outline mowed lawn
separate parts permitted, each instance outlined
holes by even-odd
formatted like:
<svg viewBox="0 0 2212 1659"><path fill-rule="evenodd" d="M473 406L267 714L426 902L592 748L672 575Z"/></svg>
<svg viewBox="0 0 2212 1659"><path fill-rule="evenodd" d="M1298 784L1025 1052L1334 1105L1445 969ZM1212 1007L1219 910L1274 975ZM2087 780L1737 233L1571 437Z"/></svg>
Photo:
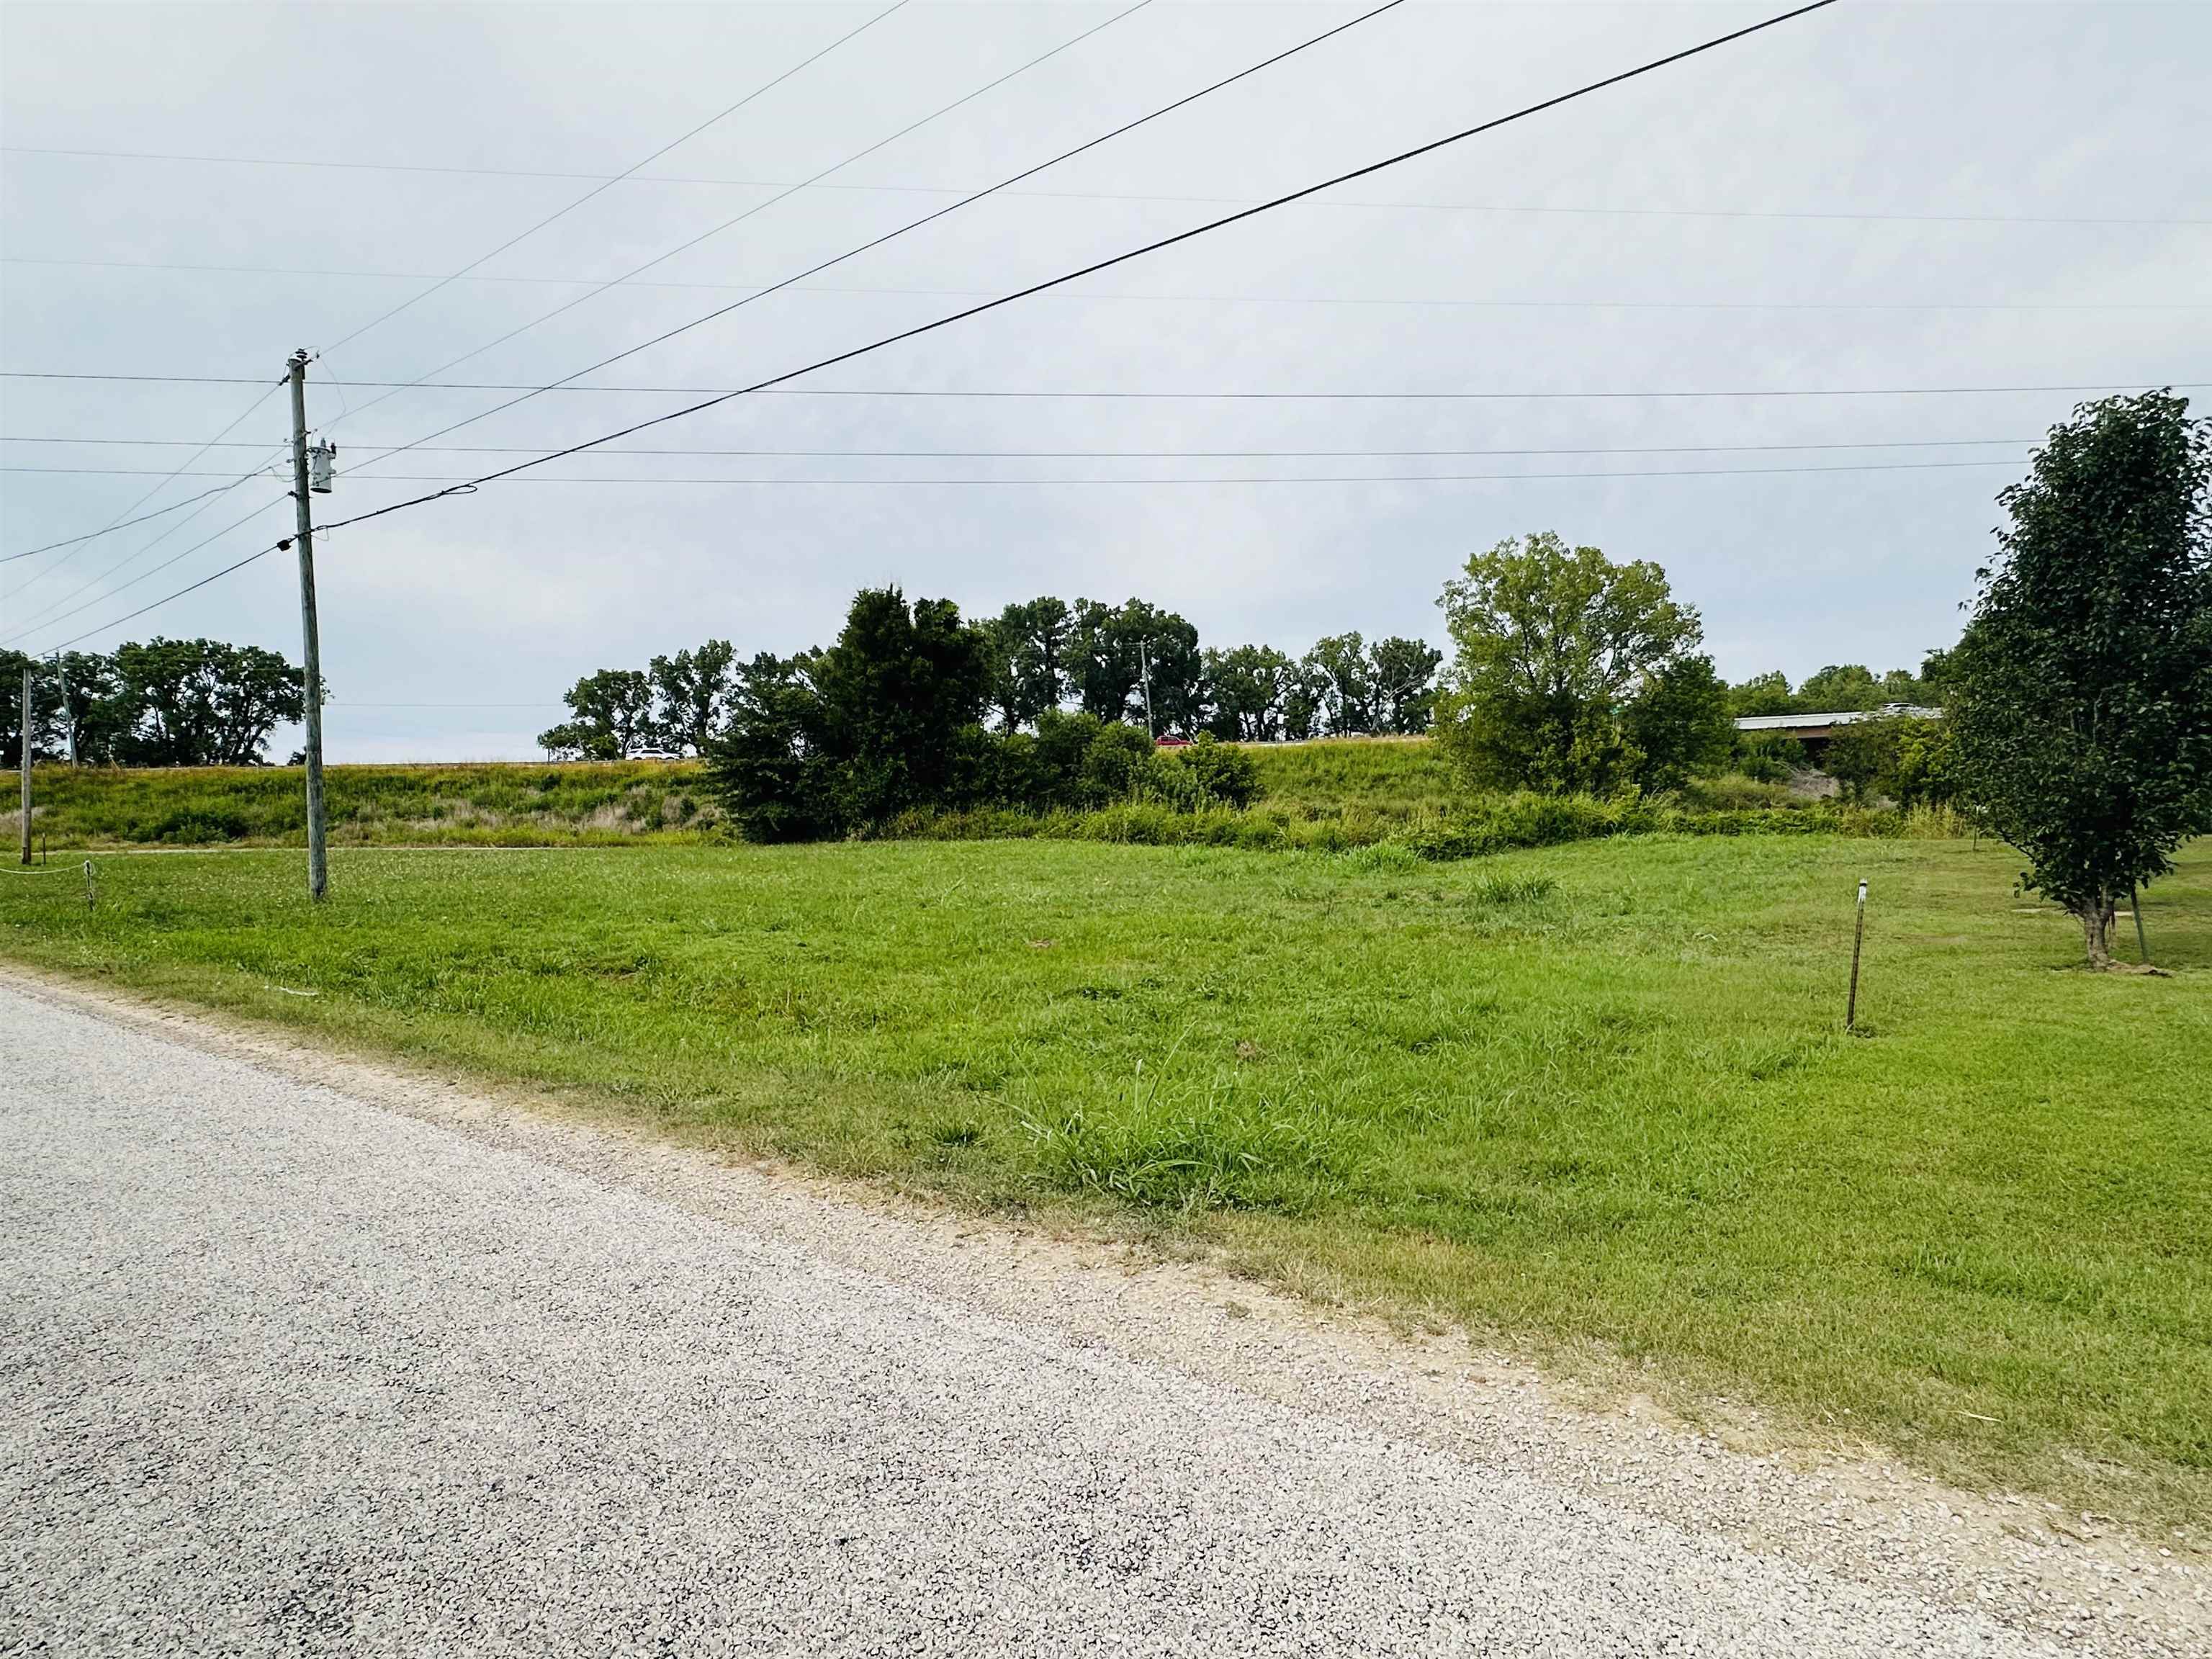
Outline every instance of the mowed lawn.
<svg viewBox="0 0 2212 1659"><path fill-rule="evenodd" d="M0 881L0 952L556 1091L680 1132L986 1205L1037 1205L1219 1245L1253 1272L1527 1344L1568 1367L1633 1365L1679 1402L1714 1395L1893 1445L1939 1472L2022 1486L2160 1524L2212 1513L2212 844L2147 897L2152 951L2172 977L2087 975L2072 921L2013 891L2015 854L1963 842L1651 836L1430 866L1389 848L1330 856L1032 842L337 854L329 906L310 910L296 851L102 856L93 914L75 872ZM1872 882L1859 1036L1841 1031L1855 882Z"/></svg>

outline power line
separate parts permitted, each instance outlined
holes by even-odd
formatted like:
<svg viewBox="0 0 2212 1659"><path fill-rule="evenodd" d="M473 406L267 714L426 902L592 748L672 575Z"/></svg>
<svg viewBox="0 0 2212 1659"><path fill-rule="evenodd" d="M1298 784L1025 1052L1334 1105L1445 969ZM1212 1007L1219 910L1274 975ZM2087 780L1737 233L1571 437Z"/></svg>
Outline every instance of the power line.
<svg viewBox="0 0 2212 1659"><path fill-rule="evenodd" d="M2212 310L2212 301L1823 301L1591 299L1132 293L1089 291L1054 295L1073 301L1146 303L1580 310L1901 312L1934 311L2124 312ZM617 283L644 289L748 294L753 300L780 291L831 295L963 297L990 294L994 290L940 287L808 283L793 278L771 284L612 280L514 276L469 277L473 283L590 288L594 295ZM0 264L49 266L402 281L428 280L429 273L84 260L0 257ZM880 244L888 235L811 269L821 270ZM921 219L890 236L928 222ZM965 201L939 211L951 212Z"/></svg>
<svg viewBox="0 0 2212 1659"><path fill-rule="evenodd" d="M24 624L10 640L19 640L91 608L165 569L241 526L272 507L284 504L287 497L279 497L272 501L265 501L246 514L114 588L103 592L72 609L51 617L40 612L43 620L34 619ZM263 549L255 554L202 581L194 583L161 599L92 630L97 632L105 628L118 625L197 588L215 579L270 552L289 548L292 541L288 538ZM78 642L90 635L81 635L45 649L58 650Z"/></svg>
<svg viewBox="0 0 2212 1659"><path fill-rule="evenodd" d="M638 275L708 240L814 183L934 121L1152 3L1154 0L1135 0L1135 3L978 88L825 168L804 183L781 191L619 276L599 283L555 308L426 372L419 380L446 372L559 316ZM389 391L362 407L368 408L397 394Z"/></svg>
<svg viewBox="0 0 2212 1659"><path fill-rule="evenodd" d="M190 593L290 544L289 540L263 548L168 595L45 649L49 652L62 650L136 618Z"/></svg>
<svg viewBox="0 0 2212 1659"><path fill-rule="evenodd" d="M142 522L143 519L132 516L177 477L208 476L186 472L187 468L253 414L282 382L270 384L220 431L179 465L178 468L147 490L107 524L94 531L54 544L50 544L45 551L58 548L66 549L60 558L31 575L18 592L19 596L75 558L83 547L129 523ZM193 508L193 513L155 537L145 545L150 547L205 507ZM227 488L235 488L256 475L258 468L233 478ZM222 492L210 491L204 493L210 497ZM139 556L133 553L123 563ZM84 591L82 586L72 592Z"/></svg>
<svg viewBox="0 0 2212 1659"><path fill-rule="evenodd" d="M1812 3L1666 56L1285 195L1014 292L757 383L755 386L707 400L447 488L335 521L329 529L363 522L453 494L471 492L486 483L696 412L746 392L757 391L929 332L1039 292L1199 236L1351 180L1370 174L1681 61L1832 5L1835 0L1812 0ZM194 589L271 550L253 554L193 586ZM102 626L116 626L130 616Z"/></svg>
<svg viewBox="0 0 2212 1659"><path fill-rule="evenodd" d="M2212 219L2200 216L2006 215L1850 210L1669 208L1496 203L1386 202L1339 199L1322 204L1340 209L1514 214L1929 223L2178 227L2212 225ZM283 158L249 157L4 145L0 153L97 159L240 166L574 180L777 190L788 188L788 181L580 172ZM1199 195L1061 191L1024 191L1012 193L1030 198L1245 206L1254 198ZM960 195L962 186L847 183L818 185L816 188L873 193Z"/></svg>
<svg viewBox="0 0 2212 1659"><path fill-rule="evenodd" d="M236 486L234 483L200 492L168 506L110 526L118 530L149 520L192 504L224 493ZM97 532L15 553L0 556L0 564L33 556L40 553L94 538L106 532ZM30 441L47 441L41 440L33 440ZM240 447L260 447L249 445Z"/></svg>
<svg viewBox="0 0 2212 1659"><path fill-rule="evenodd" d="M1968 460L1842 464L1833 465L1707 469L1657 469L1627 471L1513 472L1469 474L1304 475L1105 477L617 477L533 474L520 482L550 484L613 485L652 488L671 485L866 487L1133 485L1185 486L1194 485L1457 482L1527 478L1610 477L1922 470L2019 465L2012 458ZM463 483L473 485L488 480L465 475L362 474L358 482ZM0 472L72 471L68 469L0 467ZM116 470L86 469L108 477Z"/></svg>
<svg viewBox="0 0 2212 1659"><path fill-rule="evenodd" d="M664 145L623 172L599 183L591 190L422 292L413 295L334 342L326 350L343 346L404 311L595 198L605 191L730 116L819 59L876 25L906 4L908 0L894 0L890 5L703 122Z"/></svg>
<svg viewBox="0 0 2212 1659"><path fill-rule="evenodd" d="M1595 471L1523 472L1443 475L1431 474L1285 477L1267 477L1182 479L915 479L911 480L670 478L642 480L549 477L529 480L540 483L744 485L808 483L821 485L1006 485L1169 484L1389 483L1487 482L1797 475L1814 473L1936 470L2016 465L2008 459L2001 460L1747 468L1655 469ZM60 650L133 619L290 545L288 540L264 547L174 592L44 650ZM138 577L131 584L143 580L245 522L243 519ZM381 510L322 527L326 530L380 515Z"/></svg>
<svg viewBox="0 0 2212 1659"><path fill-rule="evenodd" d="M1975 440L1870 440L1757 444L1673 445L1546 447L1176 450L832 449L677 447L602 450L602 455L772 457L833 459L1196 459L1421 457L1712 453L2015 446L2040 441L2031 436ZM0 436L0 443L123 446L177 445L187 441ZM427 445L411 446L415 453L535 454L535 446ZM102 469L0 467L4 471L97 471Z"/></svg>
<svg viewBox="0 0 2212 1659"><path fill-rule="evenodd" d="M320 382L349 389L386 388L492 392L520 391L709 397L714 403L749 395L927 399L989 399L1251 401L1536 401L2071 393L2108 392L2154 384L2183 391L2212 387L2212 380L2192 382L2151 374L2087 383L1954 386L1559 391L1394 391L1390 392L848 387L791 387L767 382L738 388L638 385L579 386L518 382L405 382L349 380ZM0 378L88 381L210 385L258 385L260 380L244 377L119 374L0 370ZM941 321L957 320L987 307L974 307ZM845 356L791 373L801 375ZM877 343L880 346L910 337L903 333ZM847 357L875 349L865 346Z"/></svg>

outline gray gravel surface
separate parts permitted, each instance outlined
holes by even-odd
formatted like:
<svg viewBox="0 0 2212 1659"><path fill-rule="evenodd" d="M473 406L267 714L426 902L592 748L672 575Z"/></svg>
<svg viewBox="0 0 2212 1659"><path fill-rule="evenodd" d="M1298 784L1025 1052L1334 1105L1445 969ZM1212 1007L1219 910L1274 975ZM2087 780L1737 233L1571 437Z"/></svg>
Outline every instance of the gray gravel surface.
<svg viewBox="0 0 2212 1659"><path fill-rule="evenodd" d="M1587 1474L1588 1451L1495 1454L1401 1424L1387 1383L1281 1386L1231 1374L1067 1319L995 1310L972 1281L1036 1275L991 1236L938 1240L962 1271L861 1262L829 1240L895 1238L861 1206L750 1182L758 1204L676 1201L670 1182L713 1182L702 1159L600 1136L586 1154L560 1155L554 1129L487 1130L485 1111L409 1109L18 982L0 993L0 1653L629 1654L1861 1654L2186 1650L2193 1598L2141 1614L2025 1619L1985 1584L1753 1548L1687 1502L1671 1516L1646 1485L1616 1503ZM1784 1483L1770 1501L1804 1503L1813 1487Z"/></svg>

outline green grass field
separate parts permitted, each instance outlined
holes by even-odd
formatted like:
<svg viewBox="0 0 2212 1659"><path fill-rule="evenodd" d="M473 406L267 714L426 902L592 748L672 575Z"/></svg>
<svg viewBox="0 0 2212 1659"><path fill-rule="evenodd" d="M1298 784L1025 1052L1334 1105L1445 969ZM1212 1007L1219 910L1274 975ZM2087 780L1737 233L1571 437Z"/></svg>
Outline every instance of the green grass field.
<svg viewBox="0 0 2212 1659"><path fill-rule="evenodd" d="M1272 1280L1497 1335L1601 1379L1625 1364L1680 1404L1724 1395L1822 1433L1865 1434L1943 1474L2034 1487L2074 1504L2166 1524L2212 1512L2212 843L2147 896L2152 949L2173 977L2087 975L2071 920L2013 894L2014 854L1970 842L1646 836L1430 865L1393 846L1307 857L1028 841L474 853L341 850L326 909L309 909L297 853L240 851L103 858L93 914L74 873L0 880L0 953L553 1093L667 1130L974 1205L1030 1207L1206 1247ZM1861 1036L1840 1030L1854 883L1872 880Z"/></svg>

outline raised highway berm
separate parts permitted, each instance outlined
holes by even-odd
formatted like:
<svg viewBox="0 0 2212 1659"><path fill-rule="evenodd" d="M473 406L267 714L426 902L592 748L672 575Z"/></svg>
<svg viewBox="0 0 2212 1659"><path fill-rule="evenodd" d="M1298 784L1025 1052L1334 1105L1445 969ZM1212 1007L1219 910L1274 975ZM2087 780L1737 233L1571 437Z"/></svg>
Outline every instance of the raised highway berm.
<svg viewBox="0 0 2212 1659"><path fill-rule="evenodd" d="M1189 1265L896 1203L310 1049L268 1035L6 971L0 975L0 1653L1100 1655L2204 1654L2212 1638L2203 1564L2033 1499L1962 1494L1892 1467L1700 1437L1634 1397L1576 1403L1528 1367L1449 1334L1411 1338Z"/></svg>

